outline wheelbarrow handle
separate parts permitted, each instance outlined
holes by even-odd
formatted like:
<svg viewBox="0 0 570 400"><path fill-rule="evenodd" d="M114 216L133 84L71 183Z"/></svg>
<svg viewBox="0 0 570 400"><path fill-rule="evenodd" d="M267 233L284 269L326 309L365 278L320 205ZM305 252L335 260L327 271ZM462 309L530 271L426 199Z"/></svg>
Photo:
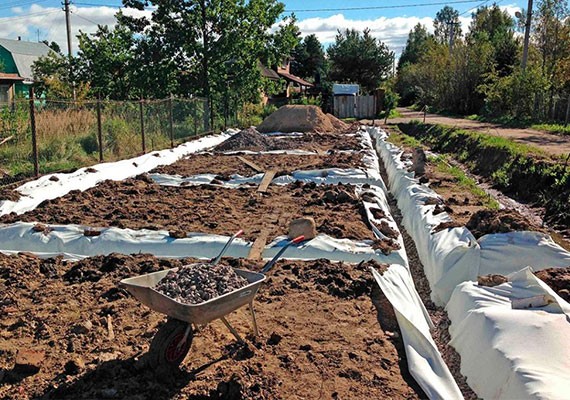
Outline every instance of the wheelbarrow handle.
<svg viewBox="0 0 570 400"><path fill-rule="evenodd" d="M234 239L243 234L243 230L240 230L230 237L230 238L226 243L221 251L218 256L211 261L211 265L217 265L223 256Z"/></svg>
<svg viewBox="0 0 570 400"><path fill-rule="evenodd" d="M268 262L265 265L261 272L261 273L265 274L266 273L273 267L276 262L289 247L294 244L297 244L305 240L305 237L306 236L302 235L297 237L285 244L275 256Z"/></svg>

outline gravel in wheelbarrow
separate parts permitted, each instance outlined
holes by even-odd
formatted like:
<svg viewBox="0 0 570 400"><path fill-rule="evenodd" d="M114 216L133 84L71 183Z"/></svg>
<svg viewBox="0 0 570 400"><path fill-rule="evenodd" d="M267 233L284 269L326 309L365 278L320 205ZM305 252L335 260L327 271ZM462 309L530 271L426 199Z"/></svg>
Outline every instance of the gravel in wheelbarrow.
<svg viewBox="0 0 570 400"><path fill-rule="evenodd" d="M198 304L237 290L250 284L246 279L236 274L233 268L227 265L212 265L208 263L199 263L195 264L186 265L175 271L171 271L156 285L155 290L181 303L192 304Z"/></svg>

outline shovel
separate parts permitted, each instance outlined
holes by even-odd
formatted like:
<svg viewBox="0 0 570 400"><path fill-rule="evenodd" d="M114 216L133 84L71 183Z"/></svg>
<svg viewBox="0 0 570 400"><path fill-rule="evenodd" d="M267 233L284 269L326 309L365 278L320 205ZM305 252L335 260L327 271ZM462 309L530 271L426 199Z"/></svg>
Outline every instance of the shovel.
<svg viewBox="0 0 570 400"><path fill-rule="evenodd" d="M237 232L232 236L230 238L226 243L218 256L211 261L211 265L213 266L218 264L222 257L225 253L234 239L243 234L243 230L240 230Z"/></svg>
<svg viewBox="0 0 570 400"><path fill-rule="evenodd" d="M276 262L289 247L294 244L297 244L305 240L305 236L301 235L286 243L284 247L280 249L280 251L268 262L265 265L261 271L261 273L265 274L273 267Z"/></svg>

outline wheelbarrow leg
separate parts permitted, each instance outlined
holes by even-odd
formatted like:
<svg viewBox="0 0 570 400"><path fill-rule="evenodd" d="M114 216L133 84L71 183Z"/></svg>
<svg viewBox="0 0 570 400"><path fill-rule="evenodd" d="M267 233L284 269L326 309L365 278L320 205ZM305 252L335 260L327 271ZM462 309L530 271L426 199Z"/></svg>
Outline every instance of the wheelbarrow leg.
<svg viewBox="0 0 570 400"><path fill-rule="evenodd" d="M221 318L220 318L225 325L239 342L243 342L243 340L238 333L229 323L226 319L226 318L222 316Z"/></svg>
<svg viewBox="0 0 570 400"><path fill-rule="evenodd" d="M256 320L256 318L253 306L253 302L252 300L249 304L249 308L251 315L253 324L254 332L254 336L257 337L259 336L258 328Z"/></svg>

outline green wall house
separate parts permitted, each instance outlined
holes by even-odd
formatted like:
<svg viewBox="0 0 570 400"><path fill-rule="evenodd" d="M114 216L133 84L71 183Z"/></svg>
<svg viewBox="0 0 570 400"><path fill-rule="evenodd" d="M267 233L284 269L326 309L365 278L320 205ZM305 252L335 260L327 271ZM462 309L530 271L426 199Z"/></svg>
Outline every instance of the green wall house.
<svg viewBox="0 0 570 400"><path fill-rule="evenodd" d="M29 87L33 83L32 64L39 58L47 55L51 50L48 46L43 43L37 43L18 40L4 39L0 38L0 104L10 102L17 97L29 97Z"/></svg>

